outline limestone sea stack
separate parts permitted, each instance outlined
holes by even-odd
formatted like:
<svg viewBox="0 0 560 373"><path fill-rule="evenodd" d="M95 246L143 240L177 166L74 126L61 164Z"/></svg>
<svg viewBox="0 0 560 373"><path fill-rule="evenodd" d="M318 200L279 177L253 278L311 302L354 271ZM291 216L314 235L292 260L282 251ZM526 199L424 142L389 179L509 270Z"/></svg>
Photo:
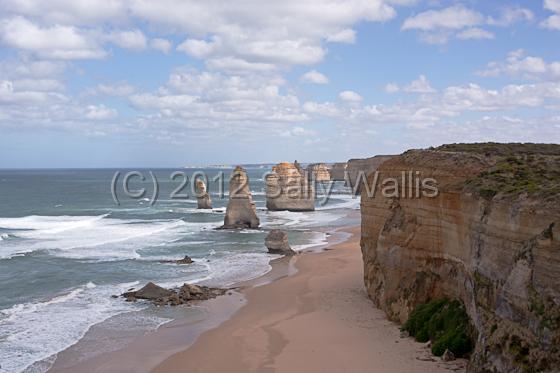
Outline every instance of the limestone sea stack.
<svg viewBox="0 0 560 373"><path fill-rule="evenodd" d="M207 191L206 186L203 180L198 179L197 181L196 179L196 187L197 203L198 209L212 209L212 204L210 196Z"/></svg>
<svg viewBox="0 0 560 373"><path fill-rule="evenodd" d="M291 248L288 241L288 236L286 232L281 230L274 229L270 231L265 240L265 245L270 253L275 254L279 254L288 256L297 254Z"/></svg>
<svg viewBox="0 0 560 373"><path fill-rule="evenodd" d="M229 201L226 209L226 213L222 229L227 229L248 228L255 229L259 227L260 222L256 212L255 204L254 204L249 186L249 180L246 172L241 166L237 166L231 176L229 184Z"/></svg>
<svg viewBox="0 0 560 373"><path fill-rule="evenodd" d="M335 163L331 165L330 172L331 180L334 181L345 181L345 175L347 166L347 162L342 162L344 163Z"/></svg>
<svg viewBox="0 0 560 373"><path fill-rule="evenodd" d="M324 163L315 163L317 164L312 164L308 165L307 170L312 180L319 182L327 182L331 180L330 170L329 170L328 166Z"/></svg>
<svg viewBox="0 0 560 373"><path fill-rule="evenodd" d="M383 179L401 180L402 174L414 170L424 180L431 178L437 181L438 193L429 197L404 190L399 196L388 198L380 192L380 184L374 196L361 192L361 246L364 263L364 278L369 297L394 321L405 322L415 307L435 299L459 299L464 305L474 331L472 336L475 347L470 359L468 372L553 372L560 367L560 223L560 145L532 144L454 144L426 150L411 150L384 162L378 169Z"/></svg>
<svg viewBox="0 0 560 373"><path fill-rule="evenodd" d="M313 211L315 208L315 192L313 182L309 180L308 173L300 167L296 160L294 164L285 162L280 163L272 168L272 172L266 176L266 201L267 209L271 211Z"/></svg>

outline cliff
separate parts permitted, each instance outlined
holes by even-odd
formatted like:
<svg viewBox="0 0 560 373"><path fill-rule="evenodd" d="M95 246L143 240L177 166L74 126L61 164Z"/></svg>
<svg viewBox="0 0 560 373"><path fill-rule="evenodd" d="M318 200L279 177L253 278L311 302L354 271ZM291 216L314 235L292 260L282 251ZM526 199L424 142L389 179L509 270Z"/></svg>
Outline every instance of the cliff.
<svg viewBox="0 0 560 373"><path fill-rule="evenodd" d="M258 228L260 223L259 219L256 214L256 209L254 204L249 186L249 179L245 170L241 167L237 166L232 173L229 184L229 198L224 221L224 225L220 228L224 229L247 228Z"/></svg>
<svg viewBox="0 0 560 373"><path fill-rule="evenodd" d="M273 211L280 211L284 210L293 211L313 211L315 208L315 194L313 182L309 180L309 175L295 162L294 164L283 162L273 167L271 172L266 177L266 201L267 209Z"/></svg>
<svg viewBox="0 0 560 373"><path fill-rule="evenodd" d="M386 161L379 166L379 181L373 196L362 189L361 203L362 227L361 245L364 263L364 279L369 296L391 319L402 323L406 321L415 306L437 298L459 299L463 302L473 327L473 338L476 345L469 362L469 371L521 372L526 371L557 371L560 366L560 230L560 146L527 144L456 144L429 150L412 150ZM401 182L403 175L437 180L438 193L434 198L427 197L422 193L399 193L398 197L388 198L382 194L382 181L391 178ZM404 181L407 186L423 185L421 181ZM374 182L371 174L368 182Z"/></svg>

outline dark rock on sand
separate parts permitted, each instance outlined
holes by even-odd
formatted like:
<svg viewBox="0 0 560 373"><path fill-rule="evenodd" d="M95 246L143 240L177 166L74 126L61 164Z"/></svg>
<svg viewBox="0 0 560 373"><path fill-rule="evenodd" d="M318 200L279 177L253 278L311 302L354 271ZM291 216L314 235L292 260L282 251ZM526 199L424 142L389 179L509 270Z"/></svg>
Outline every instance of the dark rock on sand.
<svg viewBox="0 0 560 373"><path fill-rule="evenodd" d="M269 253L285 255L294 255L297 253L292 250L289 244L288 240L288 236L286 232L281 230L273 229L275 230L270 231L265 240L265 244L268 249Z"/></svg>
<svg viewBox="0 0 560 373"><path fill-rule="evenodd" d="M224 294L228 289L211 288L209 287L189 284L185 284L177 290L163 288L150 282L140 290L121 294L128 301L134 302L138 299L145 299L150 301L154 304L159 306L166 305L170 305L172 306L184 304L196 300L208 300Z"/></svg>

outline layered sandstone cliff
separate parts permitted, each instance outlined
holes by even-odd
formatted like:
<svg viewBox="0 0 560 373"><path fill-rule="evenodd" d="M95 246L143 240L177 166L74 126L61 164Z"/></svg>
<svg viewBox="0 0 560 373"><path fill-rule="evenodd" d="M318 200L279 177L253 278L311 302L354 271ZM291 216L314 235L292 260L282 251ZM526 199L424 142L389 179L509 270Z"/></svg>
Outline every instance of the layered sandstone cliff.
<svg viewBox="0 0 560 373"><path fill-rule="evenodd" d="M331 180L334 181L345 181L345 176L347 165L346 161L342 163L333 163L330 169Z"/></svg>
<svg viewBox="0 0 560 373"><path fill-rule="evenodd" d="M470 371L520 372L525 371L559 371L560 361L560 147L491 144L488 148L474 145L448 146L433 150L410 151L386 161L378 169L379 182L374 197L362 190L361 204L362 224L361 244L364 263L364 279L369 296L392 320L404 322L414 307L431 299L444 298L461 299L475 329L473 335L476 345L469 366ZM429 198L414 190L416 179L409 183L407 176L436 179L438 189L437 197ZM399 189L399 196L390 198L382 194L382 181L388 178L405 181L406 189ZM406 192L411 185L412 193Z"/></svg>
<svg viewBox="0 0 560 373"><path fill-rule="evenodd" d="M292 211L313 211L315 208L315 194L314 185L307 172L302 169L295 161L295 164L284 162L273 167L271 172L266 177L266 205L268 210L275 211L281 211L285 210Z"/></svg>
<svg viewBox="0 0 560 373"><path fill-rule="evenodd" d="M256 213L255 203L254 204L249 186L249 179L245 170L241 167L237 166L232 173L229 184L229 201L226 209L226 213L222 229L249 228L257 229L260 223Z"/></svg>

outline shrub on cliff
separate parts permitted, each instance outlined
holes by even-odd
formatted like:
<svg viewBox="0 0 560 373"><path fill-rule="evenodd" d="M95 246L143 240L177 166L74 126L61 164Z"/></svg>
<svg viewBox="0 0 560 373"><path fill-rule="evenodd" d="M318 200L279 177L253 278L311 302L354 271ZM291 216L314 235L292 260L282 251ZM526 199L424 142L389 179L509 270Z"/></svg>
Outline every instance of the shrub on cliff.
<svg viewBox="0 0 560 373"><path fill-rule="evenodd" d="M467 355L472 350L473 344L470 335L470 329L469 319L464 307L460 301L456 300L451 301L447 299L437 299L417 306L413 311L402 329L405 330L419 342L427 342L429 339L432 343L432 353L437 356L441 356L447 348L456 356L461 357Z"/></svg>

